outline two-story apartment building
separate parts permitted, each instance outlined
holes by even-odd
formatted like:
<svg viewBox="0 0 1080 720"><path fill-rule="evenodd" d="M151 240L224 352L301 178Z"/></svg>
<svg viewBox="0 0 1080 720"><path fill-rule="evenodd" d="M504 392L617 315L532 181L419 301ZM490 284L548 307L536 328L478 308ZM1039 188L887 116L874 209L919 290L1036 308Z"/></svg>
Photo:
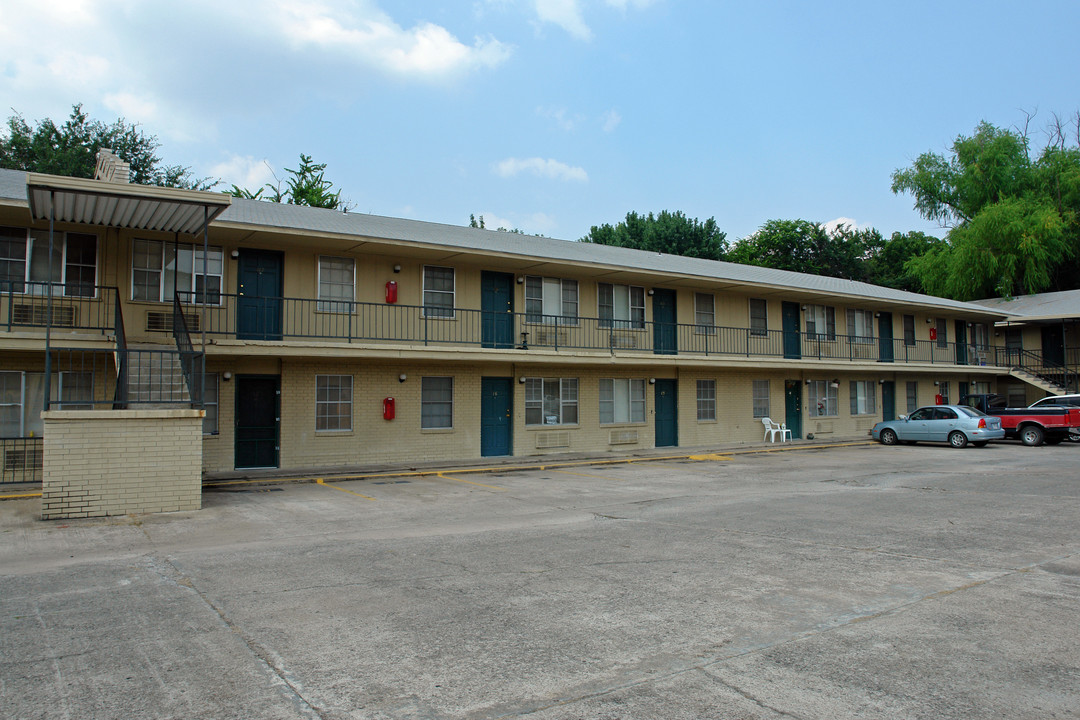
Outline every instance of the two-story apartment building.
<svg viewBox="0 0 1080 720"><path fill-rule="evenodd" d="M238 199L214 194L0 171L0 424L8 467L34 464L42 410L137 408L167 404L203 407L202 465L207 473L266 467L301 470L362 465L761 441L765 416L786 424L797 438L864 438L874 422L971 391L989 391L1012 371L1000 357L994 324L1007 317L1002 310L826 277L479 229Z"/></svg>

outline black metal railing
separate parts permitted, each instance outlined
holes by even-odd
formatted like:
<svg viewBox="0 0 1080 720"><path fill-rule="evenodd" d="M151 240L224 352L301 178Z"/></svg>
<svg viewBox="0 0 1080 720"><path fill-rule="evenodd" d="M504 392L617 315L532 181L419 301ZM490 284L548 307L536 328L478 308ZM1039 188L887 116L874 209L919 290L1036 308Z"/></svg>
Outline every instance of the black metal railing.
<svg viewBox="0 0 1080 720"><path fill-rule="evenodd" d="M174 296L172 326L174 340L176 344L180 368L187 387L192 404L201 406L205 357L204 353L194 349L180 299L178 294Z"/></svg>
<svg viewBox="0 0 1080 720"><path fill-rule="evenodd" d="M77 284L52 283L51 327L55 330L76 330L106 333L114 330L113 306L118 303L119 293L117 287ZM0 320L7 331L23 328L44 328L50 319L48 291L49 282L0 281Z"/></svg>
<svg viewBox="0 0 1080 720"><path fill-rule="evenodd" d="M0 484L9 483L40 483L42 479L43 457L43 437L21 437L19 438L0 438Z"/></svg>
<svg viewBox="0 0 1080 720"><path fill-rule="evenodd" d="M909 342L899 339L742 328L589 317L574 317L486 311L473 309L278 297L262 299L221 293L218 304L206 308L203 328L208 335L248 340L357 342L435 346L460 346L605 352L613 354L646 353L692 355L974 365L991 364L995 357L992 347L922 340ZM179 293L178 304L190 308L198 298L192 293Z"/></svg>
<svg viewBox="0 0 1080 720"><path fill-rule="evenodd" d="M1067 365L1064 361L1064 354L1049 358L1040 350L1026 350L1018 348L996 348L996 357L998 365L1015 368L1057 385L1067 391L1080 392L1080 378L1078 374L1076 365Z"/></svg>

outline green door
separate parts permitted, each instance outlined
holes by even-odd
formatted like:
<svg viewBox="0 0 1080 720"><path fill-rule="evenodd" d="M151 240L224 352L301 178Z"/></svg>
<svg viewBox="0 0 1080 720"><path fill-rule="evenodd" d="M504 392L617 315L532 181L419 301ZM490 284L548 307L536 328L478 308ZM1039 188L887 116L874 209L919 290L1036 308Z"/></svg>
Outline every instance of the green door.
<svg viewBox="0 0 1080 720"><path fill-rule="evenodd" d="M513 296L514 280L512 274L483 271L481 275L481 338L483 347L494 348L514 348L514 313Z"/></svg>
<svg viewBox="0 0 1080 720"><path fill-rule="evenodd" d="M238 339L277 340L282 339L282 279L283 257L281 253L269 251L245 249L240 251L238 259L238 293L236 314L237 322L237 335Z"/></svg>
<svg viewBox="0 0 1080 720"><path fill-rule="evenodd" d="M792 434L792 439L798 439L802 438L802 394L801 396L802 385L799 380L790 380L785 380L785 424Z"/></svg>
<svg viewBox="0 0 1080 720"><path fill-rule="evenodd" d="M881 386L882 388L882 412L884 421L888 421L896 419L895 410L895 382L891 381L884 381Z"/></svg>
<svg viewBox="0 0 1080 720"><path fill-rule="evenodd" d="M955 320L955 327L956 337L955 348L956 364L965 365L968 363L967 343L967 332L966 323L962 320Z"/></svg>
<svg viewBox="0 0 1080 720"><path fill-rule="evenodd" d="M782 302L782 329L784 358L801 359L800 314L800 304L789 302Z"/></svg>
<svg viewBox="0 0 1080 720"><path fill-rule="evenodd" d="M481 456L504 456L512 454L512 378L496 377L481 377Z"/></svg>
<svg viewBox="0 0 1080 720"><path fill-rule="evenodd" d="M657 379L655 385L654 405L655 409L655 447L661 447L678 446L677 395L677 379Z"/></svg>
<svg viewBox="0 0 1080 720"><path fill-rule="evenodd" d="M657 288L653 292L653 300L652 305L654 336L654 354L677 354L677 334L676 295L674 290Z"/></svg>
<svg viewBox="0 0 1080 720"><path fill-rule="evenodd" d="M878 325L879 335L879 360L882 362L893 362L894 356L893 321L892 313L888 312L880 312Z"/></svg>
<svg viewBox="0 0 1080 720"><path fill-rule="evenodd" d="M238 375L235 379L235 468L268 468L279 467L279 434L280 418L279 414L280 376Z"/></svg>

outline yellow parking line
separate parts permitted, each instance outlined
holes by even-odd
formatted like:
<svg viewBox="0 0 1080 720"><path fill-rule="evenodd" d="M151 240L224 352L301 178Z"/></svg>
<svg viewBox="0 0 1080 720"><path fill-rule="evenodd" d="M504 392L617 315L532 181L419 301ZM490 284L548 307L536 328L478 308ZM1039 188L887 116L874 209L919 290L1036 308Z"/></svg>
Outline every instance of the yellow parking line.
<svg viewBox="0 0 1080 720"><path fill-rule="evenodd" d="M372 497L333 485L329 485L325 483L323 478L318 478L314 481L321 486L337 490L346 493L355 495L374 502L376 499Z"/></svg>
<svg viewBox="0 0 1080 720"><path fill-rule="evenodd" d="M732 458L728 455L713 453L710 454L694 455L687 456L690 460L699 461L730 461Z"/></svg>
<svg viewBox="0 0 1080 720"><path fill-rule="evenodd" d="M37 493L15 494L10 494L0 495L0 501L5 500L25 499L34 498L40 498L43 494L39 492Z"/></svg>
<svg viewBox="0 0 1080 720"><path fill-rule="evenodd" d="M505 491L505 488L489 485L454 477L448 477L443 473L445 471L435 472L436 477L447 480L469 484L494 490L499 491Z"/></svg>

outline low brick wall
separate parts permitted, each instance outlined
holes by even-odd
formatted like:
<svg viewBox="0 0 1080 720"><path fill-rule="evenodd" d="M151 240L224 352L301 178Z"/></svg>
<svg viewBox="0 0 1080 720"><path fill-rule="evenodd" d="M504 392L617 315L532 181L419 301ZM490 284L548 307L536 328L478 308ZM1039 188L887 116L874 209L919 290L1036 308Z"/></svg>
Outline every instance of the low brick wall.
<svg viewBox="0 0 1080 720"><path fill-rule="evenodd" d="M43 413L44 432L42 519L57 519L201 509L202 410L164 410L52 411Z"/></svg>

